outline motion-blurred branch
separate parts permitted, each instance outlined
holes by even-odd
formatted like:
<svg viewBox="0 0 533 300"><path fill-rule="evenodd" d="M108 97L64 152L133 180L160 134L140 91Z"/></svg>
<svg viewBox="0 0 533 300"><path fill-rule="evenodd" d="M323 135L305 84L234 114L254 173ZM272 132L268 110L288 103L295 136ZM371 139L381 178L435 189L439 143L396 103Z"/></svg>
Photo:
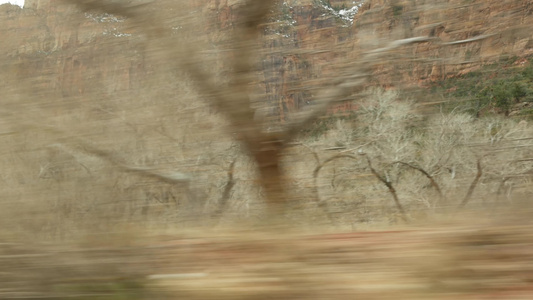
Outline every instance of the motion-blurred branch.
<svg viewBox="0 0 533 300"><path fill-rule="evenodd" d="M76 136L65 131L52 126L44 126L41 124L34 124L27 122L23 124L19 124L19 129L37 130L60 137L58 142L48 146L57 148L75 157L80 153L95 156L104 161L110 164L116 168L124 172L130 172L145 177L157 179L171 184L184 183L188 184L191 179L190 175L180 172L163 172L152 167L142 166L135 166L124 163L123 158L110 151L108 151L92 145L86 141Z"/></svg>

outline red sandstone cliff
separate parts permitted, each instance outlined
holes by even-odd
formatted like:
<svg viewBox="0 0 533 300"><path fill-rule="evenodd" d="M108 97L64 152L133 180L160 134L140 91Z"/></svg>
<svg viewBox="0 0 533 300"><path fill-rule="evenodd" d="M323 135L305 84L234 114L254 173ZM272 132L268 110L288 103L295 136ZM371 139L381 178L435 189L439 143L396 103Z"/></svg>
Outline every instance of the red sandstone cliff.
<svg viewBox="0 0 533 300"><path fill-rule="evenodd" d="M363 5L354 25L356 32L371 28L380 38L387 37L403 38L412 36L429 35L436 38L435 44L427 43L410 47L407 52L417 59L410 63L384 66L378 76L381 83L386 82L392 73L401 81L413 84L423 83L429 80L437 80L473 70L484 64L493 62L503 55L527 56L533 54L533 35L531 29L533 22L533 2L526 0L479 0L465 1L461 0L431 1L372 0ZM456 44L452 42L481 38L473 42Z"/></svg>
<svg viewBox="0 0 533 300"><path fill-rule="evenodd" d="M264 79L260 87L266 91L268 100L275 108L272 114L280 114L283 121L285 113L300 109L306 102L309 87L297 86L302 79L313 79L330 72L329 65L338 57L353 57L366 48L379 45L379 41L431 34L437 42L421 44L404 49L402 53L410 59L393 64L383 64L374 71L378 83L386 86L404 84L415 85L468 71L499 58L503 54L525 56L533 54L533 2L529 0L424 0L405 1L399 0L367 0L355 16L338 14L342 10L355 6L348 1L331 1L329 7L323 5L328 1L293 0L284 2L279 13L273 15L273 26L265 32L264 55L262 60ZM137 29L128 27L124 20L110 15L78 13L73 7L59 4L58 0L27 0L25 9L10 5L0 5L0 38L3 42L0 48L0 63L9 74L1 75L3 88L13 87L18 79L31 78L33 91L59 97L81 96L94 92L102 93L106 97L112 97L115 92L132 92L150 75L150 66L146 61ZM224 0L195 1L192 5L209 17L204 29L213 44L221 42L238 17L234 9L238 1ZM486 37L477 41L444 46L438 44L481 37ZM172 16L172 9L164 9L167 15ZM165 6L164 1L153 5Z"/></svg>

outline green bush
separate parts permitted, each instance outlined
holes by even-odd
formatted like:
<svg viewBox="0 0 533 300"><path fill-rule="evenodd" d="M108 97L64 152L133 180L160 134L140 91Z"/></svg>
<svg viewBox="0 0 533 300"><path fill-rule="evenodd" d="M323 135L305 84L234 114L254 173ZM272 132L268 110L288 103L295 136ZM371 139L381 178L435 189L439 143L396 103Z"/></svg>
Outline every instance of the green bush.
<svg viewBox="0 0 533 300"><path fill-rule="evenodd" d="M474 115L478 116L482 110L489 108L496 108L498 112L508 114L515 103L533 101L533 66L533 57L529 62L529 66L522 68L513 65L517 58L515 57L504 57L499 62L485 66L478 71L470 72L462 76L445 80L431 90L435 93L444 93L459 101L448 103L448 108L452 110L458 107L462 110Z"/></svg>

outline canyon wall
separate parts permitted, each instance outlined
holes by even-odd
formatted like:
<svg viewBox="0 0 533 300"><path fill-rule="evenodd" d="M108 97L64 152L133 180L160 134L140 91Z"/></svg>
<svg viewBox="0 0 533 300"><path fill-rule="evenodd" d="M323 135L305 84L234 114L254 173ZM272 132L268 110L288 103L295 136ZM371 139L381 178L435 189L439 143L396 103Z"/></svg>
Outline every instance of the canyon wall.
<svg viewBox="0 0 533 300"><path fill-rule="evenodd" d="M300 109L307 104L314 80L334 72L332 65L340 59L355 58L362 51L379 46L385 41L422 35L429 35L435 38L434 42L409 46L399 52L395 63L385 62L374 69L374 83L384 86L417 86L473 70L480 66L497 60L503 55L524 57L533 54L533 34L530 28L533 23L533 2L529 0L367 0L361 6L353 1L289 0L282 3L280 11L272 15L272 25L265 32L261 64L263 71L259 86L267 95L271 114L285 120L286 114ZM0 5L0 38L3 42L0 48L0 63L4 71L0 85L6 91L13 90L21 80L32 80L23 88L32 90L33 94L44 94L55 97L82 97L88 93L101 93L105 98L121 92L134 94L151 75L153 70L143 51L142 29L128 26L127 20L110 15L78 12L74 7L62 4L56 0L27 0L24 9L11 5ZM207 19L202 30L213 45L221 44L238 18L235 8L239 1L225 0L204 0L189 3ZM173 10L180 6L165 7L169 2L159 1L152 4L171 18ZM470 39L474 41L466 43L454 43Z"/></svg>
<svg viewBox="0 0 533 300"><path fill-rule="evenodd" d="M497 61L503 56L527 57L533 53L533 36L530 28L533 23L533 2L526 0L481 1L449 0L444 1L432 0L401 1L387 0L374 0L365 2L356 18L354 27L355 31L372 29L377 38L404 38L423 35L435 37L434 43L424 43L409 47L406 51L413 59L405 64L394 64L383 66L376 74L382 84L393 81L389 76L396 76L395 80L412 85L424 84L430 81L440 80L477 69L482 65ZM359 40L369 36L355 33Z"/></svg>

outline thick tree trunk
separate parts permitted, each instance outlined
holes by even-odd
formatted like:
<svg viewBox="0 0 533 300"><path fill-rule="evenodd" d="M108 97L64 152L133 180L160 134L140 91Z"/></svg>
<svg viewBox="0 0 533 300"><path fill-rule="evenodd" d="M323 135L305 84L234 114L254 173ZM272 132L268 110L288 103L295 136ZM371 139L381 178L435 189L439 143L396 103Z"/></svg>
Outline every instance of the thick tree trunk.
<svg viewBox="0 0 533 300"><path fill-rule="evenodd" d="M262 186L264 196L265 196L269 212L272 216L284 214L289 200L289 195L285 181L286 179L281 168L280 162L284 148L282 141L272 138L258 143L248 144L249 148L258 168L260 185Z"/></svg>

